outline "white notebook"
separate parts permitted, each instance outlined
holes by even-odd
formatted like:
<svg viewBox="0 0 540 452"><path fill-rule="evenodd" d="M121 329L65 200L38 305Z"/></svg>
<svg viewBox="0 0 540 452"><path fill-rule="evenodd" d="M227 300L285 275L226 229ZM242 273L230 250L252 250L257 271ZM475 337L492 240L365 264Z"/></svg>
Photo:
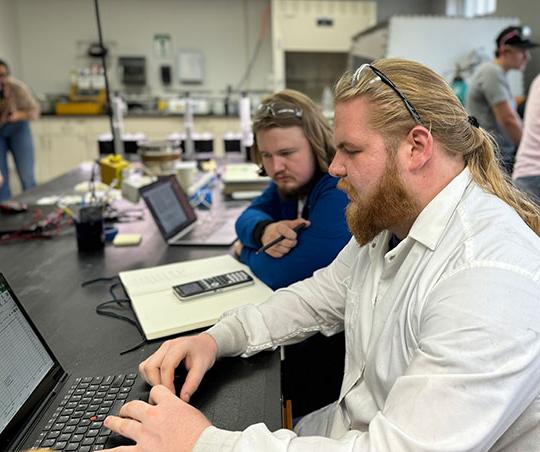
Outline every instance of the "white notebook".
<svg viewBox="0 0 540 452"><path fill-rule="evenodd" d="M210 258L188 261L143 269L122 272L118 275L131 300L133 309L147 339L151 340L213 325L225 311L246 304L257 304L264 301L272 294L272 290L252 274L248 267L239 262L229 254ZM244 270L254 278L254 284L223 292L196 298L189 301L180 301L173 293L172 286L178 284L231 272L237 270Z"/></svg>

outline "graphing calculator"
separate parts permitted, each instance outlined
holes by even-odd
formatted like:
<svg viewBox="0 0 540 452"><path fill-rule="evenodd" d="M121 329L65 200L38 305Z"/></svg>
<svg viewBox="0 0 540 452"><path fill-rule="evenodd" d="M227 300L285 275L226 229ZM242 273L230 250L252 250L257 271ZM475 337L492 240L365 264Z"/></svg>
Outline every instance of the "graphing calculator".
<svg viewBox="0 0 540 452"><path fill-rule="evenodd" d="M249 274L242 270L232 272L207 278L189 282L173 286L173 290L176 296L182 301L186 301L196 297L224 291L249 285L254 283L254 279Z"/></svg>

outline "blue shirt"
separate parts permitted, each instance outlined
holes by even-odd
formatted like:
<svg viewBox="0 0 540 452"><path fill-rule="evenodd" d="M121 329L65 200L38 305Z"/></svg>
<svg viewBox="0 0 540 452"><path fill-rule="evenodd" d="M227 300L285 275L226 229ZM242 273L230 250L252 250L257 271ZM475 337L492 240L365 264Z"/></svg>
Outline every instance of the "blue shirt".
<svg viewBox="0 0 540 452"><path fill-rule="evenodd" d="M240 256L240 261L249 266L256 276L275 290L311 276L315 270L330 264L351 237L345 218L345 211L348 201L346 194L336 187L338 179L324 173L316 183L307 197L302 216L311 222L309 227L301 230L298 235L298 243L289 253L280 258L274 258L265 253L255 254L260 245L256 243L253 234L257 224L263 221L277 222L283 220L292 220L298 218L298 201L281 199L276 183L272 182L262 194L254 200L236 221L236 230L238 237L244 246Z"/></svg>

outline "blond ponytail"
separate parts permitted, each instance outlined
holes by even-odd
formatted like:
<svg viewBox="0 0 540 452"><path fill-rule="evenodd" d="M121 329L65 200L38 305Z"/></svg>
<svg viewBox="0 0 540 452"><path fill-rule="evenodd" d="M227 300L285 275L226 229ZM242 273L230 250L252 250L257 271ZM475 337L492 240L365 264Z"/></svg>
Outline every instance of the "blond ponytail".
<svg viewBox="0 0 540 452"><path fill-rule="evenodd" d="M517 190L499 166L492 137L483 129L478 127L478 123L469 116L445 80L427 67L415 62L399 59L381 59L372 64L392 81L414 106L424 125L429 128L433 136L447 152L456 155L461 155L468 167L475 182L486 191L498 197L512 207L536 234L540 236L540 208L523 193ZM402 99L392 90L382 83L372 83L374 76L367 70L364 76L353 80L353 74L347 73L338 82L335 89L336 102L341 102L360 96L366 96L372 104L379 107L370 111L370 125L376 130L383 131L387 148L393 143L399 143L412 127L416 124L408 110L404 107Z"/></svg>
<svg viewBox="0 0 540 452"><path fill-rule="evenodd" d="M495 147L494 140L484 129L472 127L472 136L478 144L469 152L464 155L465 161L474 180L480 186L486 191L495 195L512 207L535 233L540 236L540 209L527 195L516 188L506 174L499 165L494 151Z"/></svg>

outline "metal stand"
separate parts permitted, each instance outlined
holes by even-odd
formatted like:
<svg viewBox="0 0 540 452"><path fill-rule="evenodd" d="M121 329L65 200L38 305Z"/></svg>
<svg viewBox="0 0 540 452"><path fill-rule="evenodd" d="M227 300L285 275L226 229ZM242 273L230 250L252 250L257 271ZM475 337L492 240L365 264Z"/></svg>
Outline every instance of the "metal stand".
<svg viewBox="0 0 540 452"><path fill-rule="evenodd" d="M194 126L193 113L193 102L190 96L190 94L188 91L185 98L184 118L185 134L185 139L184 160L194 160L194 153L193 130Z"/></svg>
<svg viewBox="0 0 540 452"><path fill-rule="evenodd" d="M114 153L117 155L124 156L124 152L123 131L123 119L125 107L124 108L124 103L121 97L118 93L115 93L112 103L112 123L113 137Z"/></svg>
<svg viewBox="0 0 540 452"><path fill-rule="evenodd" d="M239 106L240 124L241 131L240 148L241 153L242 161L247 161L247 150L253 143L253 138L251 128L251 113L250 98L248 97L246 92L242 92L242 96L239 102Z"/></svg>

